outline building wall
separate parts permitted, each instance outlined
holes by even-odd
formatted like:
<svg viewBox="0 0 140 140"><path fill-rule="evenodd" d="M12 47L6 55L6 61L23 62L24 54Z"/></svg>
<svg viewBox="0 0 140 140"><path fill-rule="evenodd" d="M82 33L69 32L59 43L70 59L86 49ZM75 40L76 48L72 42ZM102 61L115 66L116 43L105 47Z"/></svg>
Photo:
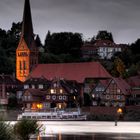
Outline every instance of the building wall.
<svg viewBox="0 0 140 140"><path fill-rule="evenodd" d="M16 51L16 78L21 81L24 82L29 74L30 72L30 51L27 46L23 38L20 42L18 47Z"/></svg>

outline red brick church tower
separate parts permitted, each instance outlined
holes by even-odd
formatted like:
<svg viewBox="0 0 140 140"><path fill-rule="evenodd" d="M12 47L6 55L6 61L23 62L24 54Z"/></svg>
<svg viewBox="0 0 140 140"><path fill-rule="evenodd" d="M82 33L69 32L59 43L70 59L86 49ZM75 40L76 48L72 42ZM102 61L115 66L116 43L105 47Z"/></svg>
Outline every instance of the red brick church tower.
<svg viewBox="0 0 140 140"><path fill-rule="evenodd" d="M32 19L31 15L30 2L29 0L25 0L24 10L23 17L22 28L21 35L18 47L16 50L16 78L21 81L24 82L28 77L30 73L33 69L38 63L38 50L35 43L33 30Z"/></svg>

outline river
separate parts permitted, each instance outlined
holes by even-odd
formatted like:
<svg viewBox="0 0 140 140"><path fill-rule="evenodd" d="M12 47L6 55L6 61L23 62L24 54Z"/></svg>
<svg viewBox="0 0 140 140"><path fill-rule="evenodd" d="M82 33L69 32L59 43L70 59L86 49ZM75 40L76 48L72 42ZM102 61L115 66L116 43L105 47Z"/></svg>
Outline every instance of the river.
<svg viewBox="0 0 140 140"><path fill-rule="evenodd" d="M85 121L46 121L44 122L40 122L38 123L42 125L42 131L40 134L41 140L140 140L140 122L118 122L116 127L114 122L103 122Z"/></svg>

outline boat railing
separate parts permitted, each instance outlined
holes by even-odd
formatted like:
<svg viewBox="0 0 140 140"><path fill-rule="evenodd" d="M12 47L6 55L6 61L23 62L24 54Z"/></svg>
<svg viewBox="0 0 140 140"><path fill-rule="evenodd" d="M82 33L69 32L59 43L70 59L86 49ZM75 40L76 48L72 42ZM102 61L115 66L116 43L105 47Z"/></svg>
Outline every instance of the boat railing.
<svg viewBox="0 0 140 140"><path fill-rule="evenodd" d="M63 112L79 112L80 115L81 111L79 108L72 108L60 109L56 108L52 108L50 109L25 109L24 112L56 112L60 113Z"/></svg>

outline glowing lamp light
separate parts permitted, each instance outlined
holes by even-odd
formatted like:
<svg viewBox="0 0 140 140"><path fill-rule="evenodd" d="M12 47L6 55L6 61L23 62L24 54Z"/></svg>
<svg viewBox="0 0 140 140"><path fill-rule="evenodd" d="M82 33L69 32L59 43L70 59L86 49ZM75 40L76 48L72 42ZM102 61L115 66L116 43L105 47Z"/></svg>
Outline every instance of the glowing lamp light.
<svg viewBox="0 0 140 140"><path fill-rule="evenodd" d="M59 103L58 108L61 109L62 107L61 103L60 105Z"/></svg>
<svg viewBox="0 0 140 140"><path fill-rule="evenodd" d="M41 104L37 104L37 108L40 109L44 108L43 107L43 105Z"/></svg>
<svg viewBox="0 0 140 140"><path fill-rule="evenodd" d="M118 114L121 114L122 113L122 109L120 107L117 111Z"/></svg>

